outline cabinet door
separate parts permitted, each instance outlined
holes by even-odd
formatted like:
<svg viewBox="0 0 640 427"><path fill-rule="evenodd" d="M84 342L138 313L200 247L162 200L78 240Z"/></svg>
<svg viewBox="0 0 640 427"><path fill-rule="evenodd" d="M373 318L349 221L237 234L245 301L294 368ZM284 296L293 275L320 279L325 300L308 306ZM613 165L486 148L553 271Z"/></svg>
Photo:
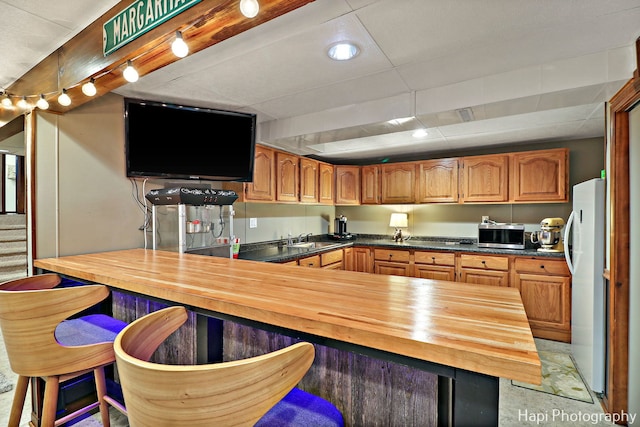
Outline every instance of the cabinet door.
<svg viewBox="0 0 640 427"><path fill-rule="evenodd" d="M380 170L379 165L361 166L361 185L362 189L361 200L361 204L379 204L381 199L380 190Z"/></svg>
<svg viewBox="0 0 640 427"><path fill-rule="evenodd" d="M369 273L373 273L373 265L372 252L370 248L364 247L353 247L353 261L354 265L353 271L364 272Z"/></svg>
<svg viewBox="0 0 640 427"><path fill-rule="evenodd" d="M571 309L571 276L565 261L542 258L534 258L516 257L514 264L513 286L519 289L523 303L534 337L549 339L567 342L571 342L571 327L570 323Z"/></svg>
<svg viewBox="0 0 640 427"><path fill-rule="evenodd" d="M320 162L319 165L319 203L324 204L332 205L334 202L334 166L332 165Z"/></svg>
<svg viewBox="0 0 640 427"><path fill-rule="evenodd" d="M534 335L537 337L570 342L571 328L570 277L542 275L515 273L514 278L514 286L519 289L527 316Z"/></svg>
<svg viewBox="0 0 640 427"><path fill-rule="evenodd" d="M511 169L512 177L512 200L518 202L532 202L541 201L564 202L568 201L568 149L556 149L554 150L544 150L532 152L513 153Z"/></svg>
<svg viewBox="0 0 640 427"><path fill-rule="evenodd" d="M414 264L414 276L421 278L435 280L451 281L455 281L455 267L449 266L430 265L420 264Z"/></svg>
<svg viewBox="0 0 640 427"><path fill-rule="evenodd" d="M319 188L318 182L319 172L319 161L302 157L299 159L300 169L300 203L319 203L319 196L318 192Z"/></svg>
<svg viewBox="0 0 640 427"><path fill-rule="evenodd" d="M276 184L275 169L275 150L261 145L256 145L255 150L255 157L253 182L247 183L244 198L248 201L275 201L275 188Z"/></svg>
<svg viewBox="0 0 640 427"><path fill-rule="evenodd" d="M417 166L418 180L418 191L416 199L416 203L444 203L457 202L459 189L458 178L459 174L458 169L458 159L438 159L418 162Z"/></svg>
<svg viewBox="0 0 640 427"><path fill-rule="evenodd" d="M381 203L388 204L415 203L415 174L416 164L412 162L411 163L383 164L380 169L381 179Z"/></svg>
<svg viewBox="0 0 640 427"><path fill-rule="evenodd" d="M463 202L502 202L507 201L509 196L508 189L508 155L488 155L462 158L461 163L462 167L461 171L462 177L462 192L461 196Z"/></svg>
<svg viewBox="0 0 640 427"><path fill-rule="evenodd" d="M343 251L343 266L344 270L350 271L354 271L354 255L353 248L349 247L350 248L344 248Z"/></svg>
<svg viewBox="0 0 640 427"><path fill-rule="evenodd" d="M339 165L335 167L335 174L336 178L335 185L335 205L360 205L360 166L343 166Z"/></svg>
<svg viewBox="0 0 640 427"><path fill-rule="evenodd" d="M374 270L375 274L393 275L402 276L411 276L410 264L392 262L382 261L377 261L377 259L374 263Z"/></svg>
<svg viewBox="0 0 640 427"><path fill-rule="evenodd" d="M283 202L299 202L298 185L299 181L298 166L298 156L284 152L277 151L276 154L276 200Z"/></svg>

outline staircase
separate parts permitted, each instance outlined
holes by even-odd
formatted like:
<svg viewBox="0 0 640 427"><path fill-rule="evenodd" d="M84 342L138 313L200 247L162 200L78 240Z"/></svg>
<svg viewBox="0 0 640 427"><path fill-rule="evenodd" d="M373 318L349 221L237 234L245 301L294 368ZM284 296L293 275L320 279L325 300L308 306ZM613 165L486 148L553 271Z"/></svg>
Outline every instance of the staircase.
<svg viewBox="0 0 640 427"><path fill-rule="evenodd" d="M17 215L0 215L0 282L11 280L27 276L27 244L26 221L26 215L15 214Z"/></svg>

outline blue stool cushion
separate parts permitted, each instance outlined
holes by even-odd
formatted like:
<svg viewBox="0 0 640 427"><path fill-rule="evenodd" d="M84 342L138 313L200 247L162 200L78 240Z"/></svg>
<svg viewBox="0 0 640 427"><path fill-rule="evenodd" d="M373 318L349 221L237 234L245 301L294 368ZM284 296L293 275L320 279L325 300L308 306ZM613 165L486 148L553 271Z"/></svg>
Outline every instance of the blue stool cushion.
<svg viewBox="0 0 640 427"><path fill-rule="evenodd" d="M293 388L285 397L272 408L256 423L255 427L343 427L344 423L342 415L338 409L332 404L326 400L297 388Z"/></svg>
<svg viewBox="0 0 640 427"><path fill-rule="evenodd" d="M92 344L104 342L113 342L118 333L127 326L127 323L109 316L101 314L95 314L73 319L69 319L62 322L56 327L55 334L56 339L61 345L68 346L75 346Z"/></svg>

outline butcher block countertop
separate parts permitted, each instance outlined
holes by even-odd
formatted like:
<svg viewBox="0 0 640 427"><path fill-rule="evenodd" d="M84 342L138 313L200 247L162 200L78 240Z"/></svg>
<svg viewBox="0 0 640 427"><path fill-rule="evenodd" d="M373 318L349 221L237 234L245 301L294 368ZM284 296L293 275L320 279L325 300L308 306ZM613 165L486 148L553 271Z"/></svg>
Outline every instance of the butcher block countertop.
<svg viewBox="0 0 640 427"><path fill-rule="evenodd" d="M486 286L395 276L289 266L271 263L142 249L124 250L35 260L35 267L103 285L202 309L250 320L483 374L537 384L541 382L541 364L518 290L514 288Z"/></svg>

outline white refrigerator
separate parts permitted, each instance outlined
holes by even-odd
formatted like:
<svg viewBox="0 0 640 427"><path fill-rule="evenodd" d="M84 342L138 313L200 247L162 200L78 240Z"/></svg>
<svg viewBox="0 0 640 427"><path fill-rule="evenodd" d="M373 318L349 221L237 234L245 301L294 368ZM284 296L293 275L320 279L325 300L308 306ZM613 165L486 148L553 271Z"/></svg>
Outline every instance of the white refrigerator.
<svg viewBox="0 0 640 427"><path fill-rule="evenodd" d="M591 389L595 392L600 393L604 392L605 380L606 347L605 334L606 329L605 310L606 298L603 280L605 240L605 182L601 179L593 179L574 185L573 190L573 209L565 228L565 254L572 276L572 311L571 324L572 332L571 351L577 367Z"/></svg>

